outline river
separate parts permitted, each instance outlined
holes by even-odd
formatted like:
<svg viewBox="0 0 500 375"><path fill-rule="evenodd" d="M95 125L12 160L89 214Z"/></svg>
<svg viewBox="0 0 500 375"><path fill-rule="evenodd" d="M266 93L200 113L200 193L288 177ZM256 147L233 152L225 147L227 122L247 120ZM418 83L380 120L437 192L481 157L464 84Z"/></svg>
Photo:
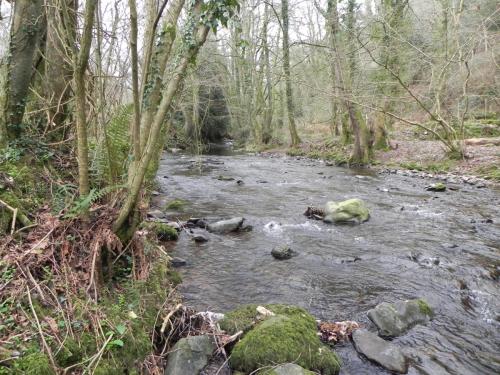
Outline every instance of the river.
<svg viewBox="0 0 500 375"><path fill-rule="evenodd" d="M382 302L421 297L429 302L436 314L430 324L417 326L393 342L405 348L413 361L408 374L452 375L500 374L500 192L461 185L458 190L441 193L427 192L424 187L433 181L395 175L377 175L373 172L328 166L319 161L282 157L267 158L253 155L206 156L168 155L162 157L158 177L163 194L155 199L157 206L176 198L189 202L181 212L167 212L169 218L182 220L191 217L202 217L212 220L241 216L254 228L252 232L226 235L211 234L208 243L197 244L184 233L171 251L173 255L187 260L188 265L180 270L184 279L180 289L187 304L197 309L224 312L248 303L284 303L304 307L319 319L331 321L355 320L372 329L365 312ZM371 211L371 220L359 226L334 226L306 219L303 213L308 206L322 206L329 200L338 201L355 197L365 200ZM358 356L350 343L335 348L343 360L342 375L387 374L384 370ZM275 261L270 254L272 247L287 243L300 254L287 261ZM243 182L217 180L218 175L230 176Z"/></svg>

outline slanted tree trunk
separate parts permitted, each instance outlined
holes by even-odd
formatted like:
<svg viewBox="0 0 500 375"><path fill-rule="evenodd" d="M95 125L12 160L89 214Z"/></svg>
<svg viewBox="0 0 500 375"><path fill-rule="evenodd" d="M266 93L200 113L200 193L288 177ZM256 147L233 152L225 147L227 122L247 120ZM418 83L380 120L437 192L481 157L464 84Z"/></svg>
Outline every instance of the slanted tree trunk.
<svg viewBox="0 0 500 375"><path fill-rule="evenodd" d="M283 67L285 82L286 100L288 116L288 122L291 139L291 146L298 146L301 142L297 132L294 113L293 92L291 78L290 59L289 36L289 13L288 0L282 0L282 18L283 40Z"/></svg>
<svg viewBox="0 0 500 375"><path fill-rule="evenodd" d="M92 33L96 10L97 0L87 0L85 8L83 31L80 44L80 50L75 61L74 72L76 107L77 148L79 180L79 190L80 196L85 196L89 194L88 159L87 121L86 116L86 97L85 74L88 64L92 39Z"/></svg>
<svg viewBox="0 0 500 375"><path fill-rule="evenodd" d="M24 115L27 96L33 73L34 65L34 60L41 32L42 21L42 0L17 0L14 5L14 9L10 40L9 55L6 67L6 75L4 92L3 105L0 109L0 139L8 137L12 138L20 136L22 131L22 122Z"/></svg>
<svg viewBox="0 0 500 375"><path fill-rule="evenodd" d="M148 168L153 158L158 152L160 132L175 96L179 89L184 78L187 69L189 65L197 56L200 48L205 43L210 28L204 24L199 24L198 22L202 9L202 0L196 0L192 11L193 25L197 25L193 31L194 39L189 46L186 47L175 69L172 73L164 71L165 83L170 78L163 89L157 94L162 97L158 106L143 112L141 122L143 122L146 116L152 117L152 121L147 127L140 130L147 129L148 134L143 135L145 142L140 161L134 164L133 169L128 172L131 177L128 184L128 193L125 201L113 226L116 233L124 234L125 230L128 226L128 220L136 206L145 176ZM175 37L175 28L177 23L175 19L175 23L168 23L170 32L165 33L166 41L173 43L174 39L170 38L173 30L173 37ZM158 83L161 89L163 80Z"/></svg>
<svg viewBox="0 0 500 375"><path fill-rule="evenodd" d="M169 80L171 74L165 69L169 60L172 48L177 32L177 21L186 0L173 0L169 3L169 7L162 26L160 42L156 45L156 50L151 54L155 58L149 63L150 67L149 72L142 72L149 75L144 89L143 105L141 115L141 123L140 150L144 150L150 134L150 129L159 104L161 99L162 90L163 84Z"/></svg>

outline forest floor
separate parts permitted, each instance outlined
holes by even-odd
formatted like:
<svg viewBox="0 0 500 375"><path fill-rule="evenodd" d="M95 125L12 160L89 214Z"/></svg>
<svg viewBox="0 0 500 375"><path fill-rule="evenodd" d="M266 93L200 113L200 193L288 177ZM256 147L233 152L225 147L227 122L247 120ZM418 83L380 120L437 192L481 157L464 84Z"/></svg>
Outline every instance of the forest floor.
<svg viewBox="0 0 500 375"><path fill-rule="evenodd" d="M482 178L495 183L500 183L500 137L483 138L474 136L466 139L466 158L460 159L450 158L440 141L426 139L425 135L417 133L407 127L400 126L391 134L390 143L392 148L385 150L375 150L371 168L381 171L388 170L409 170L425 172L436 174L448 174L460 176L472 176ZM329 126L315 124L313 132L311 129L312 125L299 127L299 133L302 137L302 144L296 148L285 146L275 147L263 150L263 154L287 154L291 156L301 156L332 161L338 164L345 164L349 157L351 150L351 146L340 146L339 141L332 139Z"/></svg>

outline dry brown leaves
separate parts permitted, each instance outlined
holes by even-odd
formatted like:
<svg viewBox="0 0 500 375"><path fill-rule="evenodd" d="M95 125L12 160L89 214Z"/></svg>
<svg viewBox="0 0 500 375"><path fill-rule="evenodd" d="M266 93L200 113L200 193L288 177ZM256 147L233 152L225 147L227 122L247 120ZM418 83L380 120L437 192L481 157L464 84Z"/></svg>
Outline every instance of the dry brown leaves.
<svg viewBox="0 0 500 375"><path fill-rule="evenodd" d="M357 322L353 321L343 321L341 322L321 322L317 325L319 330L318 334L323 342L336 344L342 342L349 341L353 331L361 327Z"/></svg>

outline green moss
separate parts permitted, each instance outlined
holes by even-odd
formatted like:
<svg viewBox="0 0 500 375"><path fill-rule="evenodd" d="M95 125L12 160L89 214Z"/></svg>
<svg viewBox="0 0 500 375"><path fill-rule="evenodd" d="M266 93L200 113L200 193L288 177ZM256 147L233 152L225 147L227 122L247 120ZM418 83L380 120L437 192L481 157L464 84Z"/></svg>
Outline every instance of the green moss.
<svg viewBox="0 0 500 375"><path fill-rule="evenodd" d="M165 209L170 210L180 210L184 208L186 204L186 202L182 200L176 199L169 202L165 205Z"/></svg>
<svg viewBox="0 0 500 375"><path fill-rule="evenodd" d="M142 226L155 234L158 240L163 241L177 240L179 235L176 229L164 223L158 222L147 222Z"/></svg>
<svg viewBox="0 0 500 375"><path fill-rule="evenodd" d="M500 182L500 167L496 165L491 165L493 166L486 166L479 169L478 172L484 178L488 180L497 181L495 182Z"/></svg>
<svg viewBox="0 0 500 375"><path fill-rule="evenodd" d="M425 314L432 317L433 313L432 309L426 301L422 299L418 299L417 302L419 306L420 311L424 314Z"/></svg>
<svg viewBox="0 0 500 375"><path fill-rule="evenodd" d="M55 360L58 366L65 368L80 362L83 358L85 353L84 348L81 348L77 341L72 338L68 338L64 343L63 347L59 351L55 356Z"/></svg>
<svg viewBox="0 0 500 375"><path fill-rule="evenodd" d="M119 364L114 361L104 359L106 360L101 360L98 365L95 369L93 373L95 375L123 375L126 373L126 369Z"/></svg>
<svg viewBox="0 0 500 375"><path fill-rule="evenodd" d="M232 335L239 331L248 332L258 321L258 314L256 310L259 305L255 304L249 304L241 307L226 314L224 318L218 323L221 329ZM305 310L298 307L278 304L268 304L263 306L274 313L290 316L296 316L299 318L306 316L310 316ZM313 317L312 320L314 322Z"/></svg>
<svg viewBox="0 0 500 375"><path fill-rule="evenodd" d="M268 318L249 331L233 349L230 359L231 366L235 369L249 373L265 366L272 366L283 363L295 363L306 369L318 371L325 375L334 375L338 373L340 368L340 361L336 354L328 347L322 344L317 335L317 329L315 319L303 309L292 307L288 308L281 306L273 309L272 304L268 308L275 313L280 310L276 315ZM249 315L247 311L244 315L247 319Z"/></svg>
<svg viewBox="0 0 500 375"><path fill-rule="evenodd" d="M177 271L169 269L166 275L168 279L173 285L174 286L176 286L182 283L182 279L181 275Z"/></svg>
<svg viewBox="0 0 500 375"><path fill-rule="evenodd" d="M28 375L56 375L50 364L49 358L43 353L39 352L40 353L33 353L21 358L16 361L16 368L20 370L19 374Z"/></svg>

